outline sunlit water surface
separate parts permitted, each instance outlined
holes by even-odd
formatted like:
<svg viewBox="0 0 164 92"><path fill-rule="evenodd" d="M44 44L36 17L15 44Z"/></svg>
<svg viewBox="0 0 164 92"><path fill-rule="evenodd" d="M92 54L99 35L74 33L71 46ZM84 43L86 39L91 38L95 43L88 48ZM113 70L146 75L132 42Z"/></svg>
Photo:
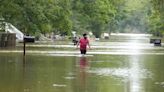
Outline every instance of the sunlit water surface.
<svg viewBox="0 0 164 92"><path fill-rule="evenodd" d="M111 40L107 41L103 41L91 42L92 46L92 49L88 51L88 55L82 57L79 52L75 47L70 44L62 45L45 45L47 44L37 45L38 44L27 45L26 57L24 59L21 50L0 50L0 92L164 92L164 56L164 47L154 47L154 45L149 43L149 39L150 35L138 34L112 34ZM66 48L68 49L61 49Z"/></svg>

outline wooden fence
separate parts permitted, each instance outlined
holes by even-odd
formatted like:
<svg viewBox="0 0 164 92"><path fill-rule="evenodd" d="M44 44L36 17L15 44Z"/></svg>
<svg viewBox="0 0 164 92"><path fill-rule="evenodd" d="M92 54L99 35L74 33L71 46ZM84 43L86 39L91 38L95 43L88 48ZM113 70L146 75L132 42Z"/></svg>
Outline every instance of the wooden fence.
<svg viewBox="0 0 164 92"><path fill-rule="evenodd" d="M15 47L16 45L16 34L14 33L0 33L0 47Z"/></svg>

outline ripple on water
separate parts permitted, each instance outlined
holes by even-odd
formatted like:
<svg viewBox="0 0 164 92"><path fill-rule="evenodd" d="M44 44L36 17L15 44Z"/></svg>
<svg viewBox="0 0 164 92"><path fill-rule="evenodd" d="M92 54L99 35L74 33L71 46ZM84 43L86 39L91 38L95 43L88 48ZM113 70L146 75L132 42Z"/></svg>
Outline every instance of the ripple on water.
<svg viewBox="0 0 164 92"><path fill-rule="evenodd" d="M164 82L155 82L154 84L164 87Z"/></svg>
<svg viewBox="0 0 164 92"><path fill-rule="evenodd" d="M87 72L96 74L100 76L115 76L124 78L131 77L135 77L136 74L137 76L138 74L138 77L142 79L147 78L152 78L152 73L149 71L145 69L138 70L140 71L138 72L137 73L137 74L136 73L135 71L134 73L134 71L128 68L100 68L102 69L98 68L100 69L96 69L90 70Z"/></svg>

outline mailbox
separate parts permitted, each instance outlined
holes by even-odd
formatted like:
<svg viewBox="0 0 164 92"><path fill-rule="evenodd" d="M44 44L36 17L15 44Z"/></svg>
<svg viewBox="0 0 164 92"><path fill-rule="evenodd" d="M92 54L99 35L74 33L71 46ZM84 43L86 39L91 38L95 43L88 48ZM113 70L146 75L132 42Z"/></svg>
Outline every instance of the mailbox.
<svg viewBox="0 0 164 92"><path fill-rule="evenodd" d="M161 39L155 39L154 42L154 46L161 46Z"/></svg>
<svg viewBox="0 0 164 92"><path fill-rule="evenodd" d="M29 42L30 43L34 43L35 41L35 37L31 36L24 36L24 40L27 44Z"/></svg>

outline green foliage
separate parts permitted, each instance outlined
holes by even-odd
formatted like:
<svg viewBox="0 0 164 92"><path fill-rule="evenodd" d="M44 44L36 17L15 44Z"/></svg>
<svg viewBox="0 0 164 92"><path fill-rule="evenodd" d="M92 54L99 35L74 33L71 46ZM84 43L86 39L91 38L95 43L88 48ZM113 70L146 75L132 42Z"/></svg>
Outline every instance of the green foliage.
<svg viewBox="0 0 164 92"><path fill-rule="evenodd" d="M156 36L162 36L162 33L164 36L164 19L163 21L164 17L163 14L164 16L164 5L163 7L164 1L162 0L151 0L151 2L153 6L152 11L151 9L151 13L149 17L149 22L150 32L154 34Z"/></svg>
<svg viewBox="0 0 164 92"><path fill-rule="evenodd" d="M72 25L70 19L71 13L71 6L70 8L71 1L69 0L5 0L0 2L0 15L5 18L6 21L11 23L18 27L20 29L27 33L33 34L37 31L39 31L42 33L51 32L55 30L57 30L60 32L64 32L69 33L70 30L71 32Z"/></svg>
<svg viewBox="0 0 164 92"><path fill-rule="evenodd" d="M83 33L88 31L92 31L96 37L100 37L101 32L152 32L150 33L158 32L163 33L164 29L164 20L163 22L164 16L164 7L163 5L164 1L162 0L0 0L0 16L4 18L5 18L6 21L11 23L17 27L24 32L30 34L34 34L40 32L44 34L46 33L53 32L63 34L70 34L72 30L77 32L79 33Z"/></svg>
<svg viewBox="0 0 164 92"><path fill-rule="evenodd" d="M157 13L156 12L152 13L152 14L149 18L149 20L150 32L157 36L159 36L163 33L164 29L164 24L162 23L160 15Z"/></svg>
<svg viewBox="0 0 164 92"><path fill-rule="evenodd" d="M73 1L73 10L75 14L73 16L73 21L75 25L75 26L73 27L75 31L76 30L80 29L78 30L83 31L85 32L86 30L89 31L89 30L93 32L96 37L100 37L102 31L104 31L108 30L107 28L109 27L109 23L113 21L112 20L115 16L116 11L110 0L75 0L77 1Z"/></svg>

